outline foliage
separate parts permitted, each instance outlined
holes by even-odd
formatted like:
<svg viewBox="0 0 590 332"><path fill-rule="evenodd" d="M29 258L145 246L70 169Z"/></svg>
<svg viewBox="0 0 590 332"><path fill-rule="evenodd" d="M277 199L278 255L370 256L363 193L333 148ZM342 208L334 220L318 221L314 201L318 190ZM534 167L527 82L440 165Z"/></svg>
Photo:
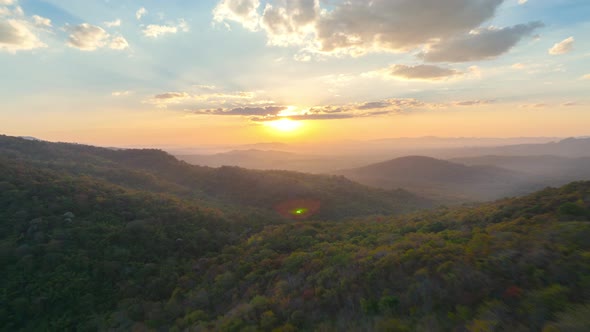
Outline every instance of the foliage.
<svg viewBox="0 0 590 332"><path fill-rule="evenodd" d="M360 188L340 180L320 177L309 183L305 174L285 172L254 172L233 168L214 170L180 164L159 151L118 151L66 145L15 143L9 139L0 151L0 266L4 274L0 282L0 329L12 331L125 330L218 331L339 331L362 330L393 331L541 331L584 330L590 297L590 182L577 182L558 189L549 188L531 195L477 206L445 208L402 215L372 216L381 207L382 192L367 191L381 198L363 201L351 210L359 216L339 215L338 208L346 191ZM334 221L322 221L319 217L296 222L285 220L262 201L285 194L281 191L260 193L273 183L283 184L294 179L324 200L334 195L328 215L334 215ZM218 192L207 186L219 185Z"/></svg>

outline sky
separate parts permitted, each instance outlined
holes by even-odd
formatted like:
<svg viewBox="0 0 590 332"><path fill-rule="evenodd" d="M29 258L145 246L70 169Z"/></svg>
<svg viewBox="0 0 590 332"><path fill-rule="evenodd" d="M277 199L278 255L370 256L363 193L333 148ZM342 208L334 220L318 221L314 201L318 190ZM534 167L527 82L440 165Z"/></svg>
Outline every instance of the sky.
<svg viewBox="0 0 590 332"><path fill-rule="evenodd" d="M590 0L202 0L135 1L127 0L0 0L0 134L113 146L161 145L242 144L273 141L308 142L430 136L461 137L590 136Z"/></svg>

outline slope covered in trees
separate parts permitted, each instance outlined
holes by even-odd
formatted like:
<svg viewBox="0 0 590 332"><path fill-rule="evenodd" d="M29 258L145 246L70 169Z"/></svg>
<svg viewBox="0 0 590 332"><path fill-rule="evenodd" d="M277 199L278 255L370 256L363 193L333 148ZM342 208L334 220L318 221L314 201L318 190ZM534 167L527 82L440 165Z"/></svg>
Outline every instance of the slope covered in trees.
<svg viewBox="0 0 590 332"><path fill-rule="evenodd" d="M90 178L65 176L56 172L40 170L18 162L0 161L0 247L3 276L0 282L0 294L2 325L4 330L50 330L87 329L95 317L112 312L122 300L143 303L167 298L177 285L179 274L188 272L198 259L211 252L217 252L226 245L239 240L245 233L257 229L262 221L277 222L277 220L254 211L243 211L239 214L226 214L216 209L204 207L168 195L134 191Z"/></svg>
<svg viewBox="0 0 590 332"><path fill-rule="evenodd" d="M391 218L370 218L342 223L320 223L314 222L269 226L238 245L225 248L224 255L208 260L206 269L196 275L196 286L184 289L172 300L185 309L184 316L175 322L179 328L197 325L197 330L268 330L279 327L283 330L301 330L458 331L561 331L558 326L577 325L577 331L583 331L584 321L573 319L588 314L590 274L590 182L572 184L559 189L548 189L523 198L506 200L474 208L442 209L438 211Z"/></svg>

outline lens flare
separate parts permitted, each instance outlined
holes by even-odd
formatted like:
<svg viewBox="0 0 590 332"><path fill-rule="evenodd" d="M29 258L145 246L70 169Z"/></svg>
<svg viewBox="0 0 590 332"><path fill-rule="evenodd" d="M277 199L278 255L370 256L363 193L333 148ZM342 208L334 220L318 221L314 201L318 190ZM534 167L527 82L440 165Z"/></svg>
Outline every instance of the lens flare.
<svg viewBox="0 0 590 332"><path fill-rule="evenodd" d="M290 219L299 220L303 220L307 219L316 214L319 210L321 205L318 200L310 199L297 199L293 200L284 201L275 206L276 211L284 217Z"/></svg>

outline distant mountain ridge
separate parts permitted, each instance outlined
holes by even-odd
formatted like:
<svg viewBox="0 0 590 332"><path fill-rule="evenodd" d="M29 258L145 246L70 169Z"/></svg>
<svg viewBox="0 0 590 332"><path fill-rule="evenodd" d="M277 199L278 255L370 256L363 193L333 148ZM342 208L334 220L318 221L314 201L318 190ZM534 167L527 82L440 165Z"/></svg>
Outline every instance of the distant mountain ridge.
<svg viewBox="0 0 590 332"><path fill-rule="evenodd" d="M516 183L521 183L526 176L522 173L493 166L470 166L423 156L408 156L349 170L336 171L335 174L343 175L358 182L382 188L404 188L411 191L437 196L442 195L467 200L486 200L519 194Z"/></svg>
<svg viewBox="0 0 590 332"><path fill-rule="evenodd" d="M567 139L537 138L488 139L480 138L447 138L425 137L423 138L402 138L367 141L357 141L316 144L290 144L266 143L233 147L230 151L212 154L201 153L197 154L176 152L175 155L180 159L196 165L216 167L223 166L236 166L255 169L268 169L289 170L316 173L329 173L334 170L358 168L366 165L383 161L388 155L391 159L412 155L428 156L439 159L446 159L483 156L484 155L519 156L551 155L574 158L590 155L590 138L571 138Z"/></svg>
<svg viewBox="0 0 590 332"><path fill-rule="evenodd" d="M216 168L193 166L179 160L165 152L153 149L135 150L116 150L76 144L40 142L5 136L0 136L0 159L21 161L41 169L46 169L76 176L86 176L110 182L128 188L156 193L174 194L184 199L197 199L214 206L242 206L274 212L277 205L286 201L311 200L321 202L321 208L313 217L319 219L342 219L369 213L378 214L395 214L433 206L433 202L403 190L386 190L370 188L341 177L325 175L315 175L284 171L260 171L231 167Z"/></svg>

